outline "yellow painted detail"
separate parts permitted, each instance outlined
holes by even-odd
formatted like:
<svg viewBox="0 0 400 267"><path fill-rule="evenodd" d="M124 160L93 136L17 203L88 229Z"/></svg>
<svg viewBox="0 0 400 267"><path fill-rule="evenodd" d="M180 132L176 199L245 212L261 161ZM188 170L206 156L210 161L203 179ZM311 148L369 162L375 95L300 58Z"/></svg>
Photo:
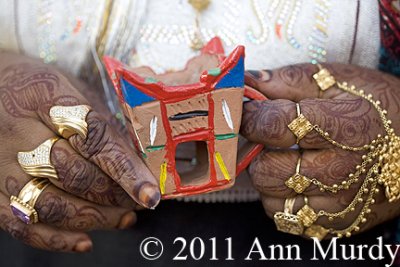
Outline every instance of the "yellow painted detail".
<svg viewBox="0 0 400 267"><path fill-rule="evenodd" d="M225 179L229 181L231 178L224 162L220 153L218 152L215 153L216 160Z"/></svg>
<svg viewBox="0 0 400 267"><path fill-rule="evenodd" d="M165 192L165 184L167 176L167 165L168 164L164 163L160 166L160 188L161 194L164 194Z"/></svg>

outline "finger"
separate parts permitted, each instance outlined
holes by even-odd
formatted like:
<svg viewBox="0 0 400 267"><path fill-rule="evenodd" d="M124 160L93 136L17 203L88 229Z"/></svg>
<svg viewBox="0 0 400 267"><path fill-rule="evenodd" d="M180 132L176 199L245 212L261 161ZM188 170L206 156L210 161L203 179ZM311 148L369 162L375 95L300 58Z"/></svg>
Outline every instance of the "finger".
<svg viewBox="0 0 400 267"><path fill-rule="evenodd" d="M101 206L73 196L59 189L52 185L50 185L41 193L34 207L38 213L39 221L65 230L82 231L101 229L127 228L136 222L136 214L128 209L108 206ZM0 190L9 198L11 195L18 196L23 187L32 179L28 176L16 165L9 166L12 174L0 180Z"/></svg>
<svg viewBox="0 0 400 267"><path fill-rule="evenodd" d="M57 173L58 179L50 179L53 184L62 189L72 194L102 205L111 205L125 207L134 207L135 203L124 190L97 166L91 162L85 159L71 147L67 140L61 139L55 143L51 151L51 161L54 166Z"/></svg>
<svg viewBox="0 0 400 267"><path fill-rule="evenodd" d="M88 130L87 137L83 138L77 134L71 136L68 140L72 147L84 158L92 162L117 183L138 203L148 208L155 208L158 204L161 197L157 182L153 175L136 153L132 147L123 140L107 123L97 112L91 111L87 116L86 121L88 125ZM52 124L49 115L49 107L45 112L41 114L42 119L47 126L55 132L57 131Z"/></svg>
<svg viewBox="0 0 400 267"><path fill-rule="evenodd" d="M315 211L319 211L323 210L330 213L335 213L340 211L344 209L351 201L348 196L342 197L334 197L314 196L308 198L308 205ZM346 217L346 219L341 218L331 221L325 216L319 217L314 223L322 226L327 229L345 229L355 219L361 208L359 204L353 212ZM266 196L261 196L263 206L266 212L267 216L274 218L275 213L284 211L284 207L286 198L281 198ZM305 205L304 196L300 195L297 195L294 202L292 214L296 215L299 210Z"/></svg>
<svg viewBox="0 0 400 267"><path fill-rule="evenodd" d="M328 213L337 213L343 211L350 204L354 197L354 195L348 194L341 194L338 196L313 196L308 198L308 206L312 208L315 212L324 211ZM377 200L373 206L371 206L371 212L366 217L366 223L359 224L360 228L358 232L361 232L387 220L397 213L398 208L394 205L388 206L386 201L381 201ZM320 216L314 223L322 226L327 229L334 229L341 230L345 229L351 225L359 214L364 204L359 205L356 205L354 211L348 212L344 218L340 217L329 220L327 216ZM268 216L272 218L276 212L283 212L286 198L280 198L261 195L261 197L263 206ZM295 199L292 213L295 214L305 205L304 196L298 195ZM380 198L380 194L373 199ZM378 212L384 210L385 213ZM389 217L385 215L389 213Z"/></svg>
<svg viewBox="0 0 400 267"><path fill-rule="evenodd" d="M331 139L342 144L353 147L359 147L369 143L376 138L378 134L383 134L381 122L379 115L370 103L360 98L353 98L351 99L337 99L333 100L325 99L306 99L299 102L301 112L314 128L316 124L323 131L328 133ZM297 116L296 106L293 101L280 99L282 100L252 101L244 104L241 129L241 134L251 141L274 147L290 147L296 143L297 138L288 126ZM300 147L307 149L314 149L331 148L334 146L329 142L320 134L314 130L310 130L299 142Z"/></svg>
<svg viewBox="0 0 400 267"><path fill-rule="evenodd" d="M68 252L89 252L92 248L92 242L87 234L62 230L40 223L32 225L26 225L13 215L9 206L9 199L4 194L0 193L0 228L9 233L13 237L33 247L46 250Z"/></svg>
<svg viewBox="0 0 400 267"><path fill-rule="evenodd" d="M313 75L319 72L319 68L315 65L308 63L292 65L273 70L264 70L258 71L250 70L245 73L245 83L250 86L260 91L270 99L288 99L296 102L308 98L323 98L327 99L335 97L344 93L334 85L327 90L322 91L313 77ZM341 64L329 64L322 67L327 69L336 80L340 80L347 77L346 75L340 75L339 70L345 69L349 70L357 69L359 67L349 66L351 67Z"/></svg>
<svg viewBox="0 0 400 267"><path fill-rule="evenodd" d="M293 197L297 195L293 188L289 188L286 183L296 172L296 167L299 157L301 156L299 174L324 185L333 186L336 184L341 185L343 181L348 181L350 173L354 173L356 165L361 164L361 154L354 152L344 151L340 149L328 149L324 150L305 150L302 155L297 150L283 151L270 151L264 150L255 158L249 168L249 171L254 187L264 195L278 198ZM321 192L321 186L317 186L315 183L311 183L302 193L311 196L327 195L332 191ZM360 182L364 176L360 176L359 181L352 184L347 190L343 189L343 191L347 191L351 194L359 188Z"/></svg>
<svg viewBox="0 0 400 267"><path fill-rule="evenodd" d="M86 201L75 197L51 185L42 193L37 202L36 207L40 221L57 227L63 229L77 231L87 231L103 229L124 229L129 227L136 222L136 215L135 213L124 208L103 206Z"/></svg>
<svg viewBox="0 0 400 267"><path fill-rule="evenodd" d="M136 204L123 189L93 163L85 159L71 147L67 140L60 139L53 144L50 154L51 163L54 167L57 174L58 179L50 178L51 182L58 187L72 194L96 203L104 205L112 205L126 207L132 207ZM54 133L39 121L35 121L24 124L27 129L37 129L29 134L29 139L24 138L20 138L20 143L18 148L22 151L31 151L47 140L54 136Z"/></svg>
<svg viewBox="0 0 400 267"><path fill-rule="evenodd" d="M293 65L287 66L273 70L264 70L258 71L250 70L245 73L245 83L250 86L260 91L270 99L287 99L298 102L299 101L306 98L317 98L319 95L319 89L312 77L313 74L317 72L318 68L314 65L310 64L299 64L297 65Z"/></svg>

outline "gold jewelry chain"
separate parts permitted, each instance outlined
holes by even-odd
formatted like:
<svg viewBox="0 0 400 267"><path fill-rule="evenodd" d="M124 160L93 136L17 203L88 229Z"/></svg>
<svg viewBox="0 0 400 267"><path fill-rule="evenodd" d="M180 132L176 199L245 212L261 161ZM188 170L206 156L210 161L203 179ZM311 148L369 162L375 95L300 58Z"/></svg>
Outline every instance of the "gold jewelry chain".
<svg viewBox="0 0 400 267"><path fill-rule="evenodd" d="M348 189L350 185L358 181L361 174L366 173L366 176L360 188L351 202L347 207L340 211L333 213L322 210L315 212L306 201L304 207L297 212L297 217L302 225L309 227L304 231L304 235L315 236L321 239L328 233L340 237L345 236L349 237L354 230L356 232L360 230L359 225L367 221L366 217L371 211L370 206L375 203L374 195L379 193L378 183L385 187L385 195L389 202L397 201L400 197L400 182L398 178L400 175L400 137L395 135L394 130L390 127L391 121L386 118L387 111L381 108L380 101L374 101L371 94L366 95L363 90L357 90L355 86L350 86L345 82L335 82L338 88L353 95L361 97L370 102L377 111L382 121L386 134L385 136L379 135L370 144L359 147L352 147L337 142L329 137L329 134L323 131L316 124L313 128L332 144L338 147L346 150L355 151L370 150L367 154L362 156L362 163L356 166L356 171L349 175L349 179L343 182L339 185L335 184L331 186L323 184L314 178L310 178L310 182L319 187L321 191L329 191L335 193L339 190L344 189ZM338 218L342 219L349 213L355 211L357 204L365 203L354 221L347 227L343 229L335 229L331 228L327 229L317 224L313 224L319 217L326 216L330 222ZM367 170L370 164L373 165Z"/></svg>

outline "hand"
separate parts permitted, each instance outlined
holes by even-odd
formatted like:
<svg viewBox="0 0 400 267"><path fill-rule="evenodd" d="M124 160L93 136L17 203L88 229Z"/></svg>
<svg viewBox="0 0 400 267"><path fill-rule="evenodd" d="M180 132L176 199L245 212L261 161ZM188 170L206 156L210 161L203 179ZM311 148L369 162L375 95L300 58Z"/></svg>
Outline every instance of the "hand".
<svg viewBox="0 0 400 267"><path fill-rule="evenodd" d="M246 75L246 84L264 93L270 100L249 102L244 105L241 132L245 137L252 141L265 144L266 148L252 163L249 169L254 185L260 192L266 213L272 218L277 211L283 211L285 198L296 197L294 212L298 211L304 204L303 197L285 185L285 181L294 174L298 158L302 157L300 173L310 178L314 178L323 183L331 186L335 184L339 185L344 181L349 179L348 174L355 172L355 166L361 163L361 157L365 152L346 151L334 146L323 138L314 129L298 142L303 153L289 148L296 143L296 138L287 125L297 117L295 102L300 104L302 114L314 125L319 125L334 141L351 146L362 146L369 143L379 134L385 135L381 120L377 112L368 101L345 92L335 86L322 93L311 76L319 70L315 65L301 64L268 71L249 71ZM387 110L389 118L396 133L400 134L400 80L393 76L377 71L350 65L328 64L324 65L338 81L348 83L373 95L373 100L380 100L382 108ZM312 184L302 193L309 198L309 205L316 211L338 212L346 208L354 198L365 176L363 175L358 183L354 183L348 190L341 190L336 193L322 192L318 186ZM399 202L388 203L382 187L378 186L381 190L375 198L375 204L371 206L372 212L366 216L367 222L360 225L361 232L400 214ZM327 217L320 217L316 223L327 228L343 229L353 222L358 214L362 205L358 205L353 212L348 213L344 218L337 218L330 222Z"/></svg>
<svg viewBox="0 0 400 267"><path fill-rule="evenodd" d="M91 248L91 241L84 232L95 229L125 228L137 219L133 209L136 202L147 208L153 208L158 204L160 197L157 182L151 173L127 142L109 126L103 116L95 111L89 112L86 120L88 124L88 134L86 139L74 134L68 140L62 139L54 144L51 154L51 160L58 174L58 179L50 179L52 184L41 194L35 206L39 216L39 223L32 225L25 225L12 214L9 205L11 195L17 196L24 185L33 178L23 172L17 161L17 152L32 150L46 140L58 134L49 117L49 109L55 105L71 106L91 103L80 94L65 77L51 67L21 56L3 53L0 58L0 120L1 124L0 137L2 144L0 148L0 171L2 175L0 182L0 227L14 236L35 247L52 250L69 251L86 251Z"/></svg>

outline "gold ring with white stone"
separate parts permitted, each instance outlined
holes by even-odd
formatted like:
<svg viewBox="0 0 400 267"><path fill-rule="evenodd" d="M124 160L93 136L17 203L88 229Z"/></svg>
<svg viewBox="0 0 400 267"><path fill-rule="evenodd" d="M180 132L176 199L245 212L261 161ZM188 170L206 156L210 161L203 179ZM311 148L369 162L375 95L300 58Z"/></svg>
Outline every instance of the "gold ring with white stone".
<svg viewBox="0 0 400 267"><path fill-rule="evenodd" d="M59 140L59 137L52 137L40 145L32 151L22 152L18 152L17 156L18 162L26 174L36 177L51 178L58 179L57 173L54 167L51 162L51 151L52 147L57 140Z"/></svg>
<svg viewBox="0 0 400 267"><path fill-rule="evenodd" d="M92 107L85 105L79 105L75 106L53 106L50 110L49 114L53 124L57 129L58 133L63 137L67 139L71 136L75 134L79 134L84 139L87 137L88 127L86 120L87 115L90 111Z"/></svg>
<svg viewBox="0 0 400 267"><path fill-rule="evenodd" d="M16 196L10 196L10 206L13 214L17 217L22 221L27 224L33 224L38 222L38 214L34 207L38 198L45 188L51 184L47 179L39 178L34 178L25 185L20 192L17 198Z"/></svg>

